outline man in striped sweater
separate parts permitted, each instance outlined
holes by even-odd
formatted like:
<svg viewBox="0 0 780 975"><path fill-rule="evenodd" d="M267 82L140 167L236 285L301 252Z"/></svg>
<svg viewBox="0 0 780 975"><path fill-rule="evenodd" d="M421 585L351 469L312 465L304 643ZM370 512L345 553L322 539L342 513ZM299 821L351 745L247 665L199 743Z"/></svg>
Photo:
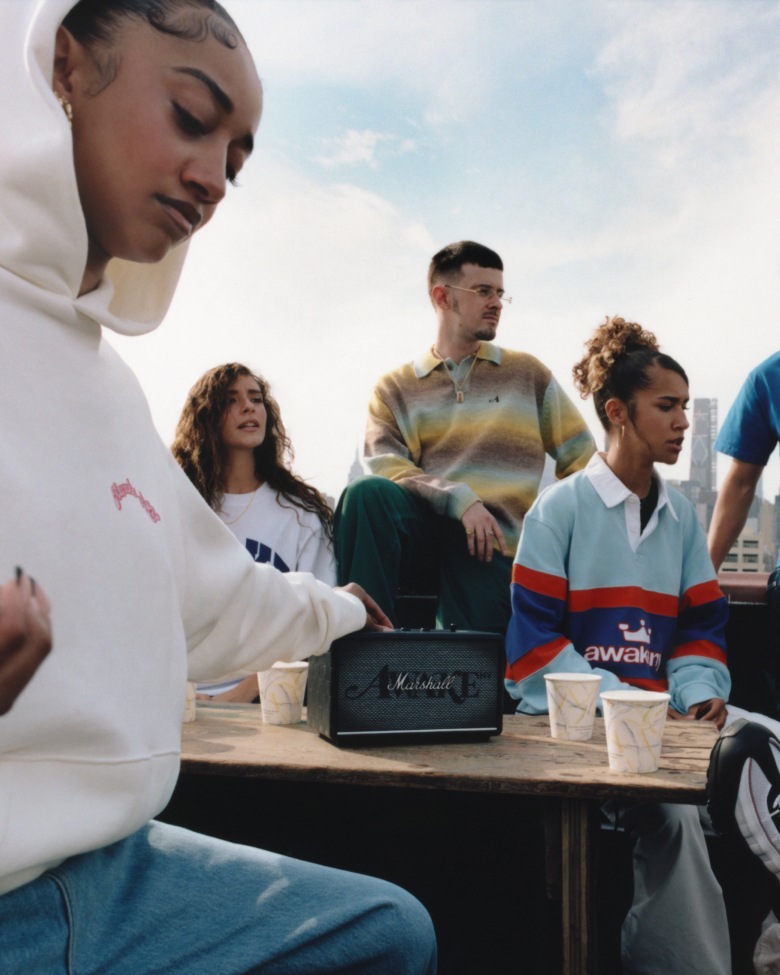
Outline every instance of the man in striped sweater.
<svg viewBox="0 0 780 975"><path fill-rule="evenodd" d="M383 376L376 385L370 404L364 454L371 475L354 481L342 496L336 514L336 548L340 582L359 581L394 618L398 592L438 592L438 625L503 632L510 616L509 588L512 562L524 516L538 492L547 454L554 460L558 479L583 468L596 447L583 419L547 368L532 356L493 345L504 303L512 301L504 293L502 260L493 250L468 240L446 246L431 259L427 286L437 321L436 341L415 360Z"/></svg>

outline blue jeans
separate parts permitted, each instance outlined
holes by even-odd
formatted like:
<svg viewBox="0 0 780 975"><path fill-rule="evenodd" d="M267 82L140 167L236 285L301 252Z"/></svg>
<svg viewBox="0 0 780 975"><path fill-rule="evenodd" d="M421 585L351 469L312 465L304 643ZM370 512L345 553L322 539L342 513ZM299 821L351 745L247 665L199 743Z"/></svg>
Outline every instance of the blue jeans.
<svg viewBox="0 0 780 975"><path fill-rule="evenodd" d="M423 907L410 894L384 881L306 863L256 849L235 845L154 821L131 836L108 847L74 857L26 885L0 897L0 971L5 975L192 975L314 975L318 973L370 973L374 975L431 975L436 971L436 947L431 921Z"/></svg>

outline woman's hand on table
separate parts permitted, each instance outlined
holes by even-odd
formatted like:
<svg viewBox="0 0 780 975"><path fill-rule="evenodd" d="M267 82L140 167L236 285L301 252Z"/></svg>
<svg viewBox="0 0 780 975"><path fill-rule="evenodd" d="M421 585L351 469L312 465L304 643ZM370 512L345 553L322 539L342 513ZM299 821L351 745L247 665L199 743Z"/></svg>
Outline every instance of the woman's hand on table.
<svg viewBox="0 0 780 975"><path fill-rule="evenodd" d="M351 582L341 587L336 587L338 590L348 592L360 599L366 610L366 621L364 629L371 631L382 630L390 630L394 629L393 624L378 604L365 591L362 587L355 583Z"/></svg>
<svg viewBox="0 0 780 975"><path fill-rule="evenodd" d="M0 587L0 715L7 713L49 652L52 645L49 601L44 591L32 580L21 571L17 569L17 577Z"/></svg>
<svg viewBox="0 0 780 975"><path fill-rule="evenodd" d="M719 730L723 729L727 713L725 700L714 698L692 705L684 715L670 708L668 712L669 717L674 720L700 720L713 722Z"/></svg>

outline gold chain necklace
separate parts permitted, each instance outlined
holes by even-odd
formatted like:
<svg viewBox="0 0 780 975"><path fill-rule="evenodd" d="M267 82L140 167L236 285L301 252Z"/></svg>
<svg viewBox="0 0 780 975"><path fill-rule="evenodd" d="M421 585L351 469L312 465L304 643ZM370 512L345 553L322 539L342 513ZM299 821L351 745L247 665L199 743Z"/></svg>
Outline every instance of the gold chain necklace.
<svg viewBox="0 0 780 975"><path fill-rule="evenodd" d="M237 523L247 513L253 502L254 498L262 483L261 481L251 494L248 504L246 506L237 517L229 521L222 519L225 525L232 525Z"/></svg>
<svg viewBox="0 0 780 975"><path fill-rule="evenodd" d="M458 364L458 370L454 375L447 362L434 346L432 349L433 355L441 360L448 375L452 381L455 388L457 403L463 403L465 399L465 395L463 391L463 387L475 365L477 360L477 352L473 353L473 359L471 364L462 379L458 380L457 375L460 371L460 367L462 363Z"/></svg>

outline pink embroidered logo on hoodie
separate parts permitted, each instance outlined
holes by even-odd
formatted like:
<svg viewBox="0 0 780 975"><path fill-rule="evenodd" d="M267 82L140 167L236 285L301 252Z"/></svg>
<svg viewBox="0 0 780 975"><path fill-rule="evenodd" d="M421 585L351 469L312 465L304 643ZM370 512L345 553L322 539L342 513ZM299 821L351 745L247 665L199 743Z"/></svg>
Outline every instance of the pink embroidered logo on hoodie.
<svg viewBox="0 0 780 975"><path fill-rule="evenodd" d="M147 501L141 492L137 491L128 478L125 482L121 484L113 483L111 489L115 504L118 510L122 511L122 501L125 497L130 496L138 499L142 507L147 513L153 522L157 523L161 520L161 516L157 512L150 502Z"/></svg>

